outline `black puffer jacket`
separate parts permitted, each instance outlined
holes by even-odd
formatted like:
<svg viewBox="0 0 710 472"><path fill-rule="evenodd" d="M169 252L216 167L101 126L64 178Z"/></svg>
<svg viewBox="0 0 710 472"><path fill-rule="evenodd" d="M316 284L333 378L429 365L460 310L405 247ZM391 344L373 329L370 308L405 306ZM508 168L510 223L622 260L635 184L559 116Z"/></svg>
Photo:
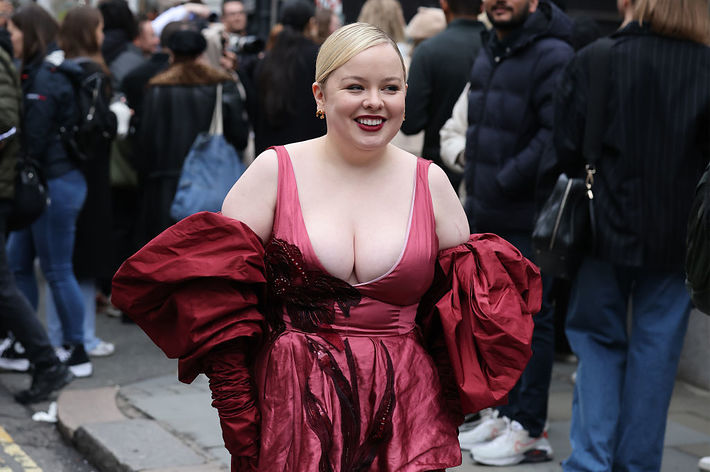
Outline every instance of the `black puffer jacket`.
<svg viewBox="0 0 710 472"><path fill-rule="evenodd" d="M190 62L175 64L152 79L144 97L142 118L136 144L134 165L140 177L141 204L138 222L138 244L143 244L175 222L169 215L170 206L174 197L183 163L191 146L198 134L209 130L215 103L216 83L223 83L223 121L225 138L239 151L246 147L249 129L242 101L235 83L226 74L199 63Z"/></svg>
<svg viewBox="0 0 710 472"><path fill-rule="evenodd" d="M78 121L78 112L74 90L70 77L81 77L83 70L73 61L65 61L63 51L54 49L46 58L32 62L24 67L21 76L23 99L22 139L23 151L40 163L47 179L55 178L77 168L68 155L59 137L59 128L63 125L69 127Z"/></svg>
<svg viewBox="0 0 710 472"><path fill-rule="evenodd" d="M535 208L535 185L539 163L545 150L551 146L553 118L553 96L558 76L573 54L573 49L569 43L572 31L572 21L552 3L541 1L536 12L529 16L522 28L513 32L501 42L493 32L483 32L483 48L476 59L472 68L465 155L466 209L472 229L478 232L532 231Z"/></svg>

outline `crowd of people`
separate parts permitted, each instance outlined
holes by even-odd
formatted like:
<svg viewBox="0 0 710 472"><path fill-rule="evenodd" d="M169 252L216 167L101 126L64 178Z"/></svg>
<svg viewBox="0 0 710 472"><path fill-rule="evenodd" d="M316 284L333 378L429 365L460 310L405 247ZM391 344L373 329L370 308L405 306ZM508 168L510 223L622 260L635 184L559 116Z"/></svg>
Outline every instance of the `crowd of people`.
<svg viewBox="0 0 710 472"><path fill-rule="evenodd" d="M74 378L92 375L91 357L111 355L116 347L95 333L95 316L102 309L136 323L170 356L180 358L180 380L189 381L203 371L208 377L234 470L440 470L460 464L462 449L479 463L496 466L553 460L554 452L547 438L547 406L556 344L567 343L578 360L570 432L572 455L561 464L565 471L660 470L667 413L691 306L684 282L685 229L695 185L710 160L710 3L706 0L618 0L621 25L610 35L609 80L593 186L596 242L570 281L536 270L532 236L536 218L558 175L585 176L587 105L594 90L590 68L602 30L590 19L568 17L563 0L439 0L440 8L421 8L407 25L398 0L366 0L356 23L341 27L340 13L307 0L285 0L268 38L251 34L244 1L225 0L218 14L200 3L183 3L151 16L137 16L124 0L106 0L68 10L60 23L36 3L13 9L3 0L0 57L0 133L18 129L0 142L0 327L4 337L0 367L32 372L32 385L15 396L22 404L43 401ZM185 158L198 134L209 129L220 96L224 135L249 167L226 197L221 214L198 214L178 222L169 214ZM48 207L32 225L8 233L16 162L21 154L39 163L48 191ZM115 129L79 146L88 159L77 158L72 131L85 119L79 97L87 83L99 83L93 98ZM47 283L46 330L39 320L35 259ZM459 290L479 301L458 303ZM175 315L187 321L166 329Z"/></svg>

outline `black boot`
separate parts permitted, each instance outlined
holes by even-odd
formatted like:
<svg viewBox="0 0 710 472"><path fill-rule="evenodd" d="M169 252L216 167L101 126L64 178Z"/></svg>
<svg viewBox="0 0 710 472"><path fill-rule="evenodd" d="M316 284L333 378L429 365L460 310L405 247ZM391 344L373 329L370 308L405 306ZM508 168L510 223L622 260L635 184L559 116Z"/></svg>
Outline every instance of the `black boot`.
<svg viewBox="0 0 710 472"><path fill-rule="evenodd" d="M29 389L19 392L15 396L15 400L22 404L36 403L48 399L52 393L59 390L73 380L74 377L67 366L59 362L46 367L36 367L32 380L31 386Z"/></svg>

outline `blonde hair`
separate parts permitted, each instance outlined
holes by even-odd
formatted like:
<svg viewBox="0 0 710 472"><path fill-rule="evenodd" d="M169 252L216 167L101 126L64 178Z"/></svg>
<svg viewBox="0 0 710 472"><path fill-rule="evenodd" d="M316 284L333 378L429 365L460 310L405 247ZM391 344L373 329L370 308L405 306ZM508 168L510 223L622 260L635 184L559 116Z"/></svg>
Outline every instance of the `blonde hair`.
<svg viewBox="0 0 710 472"><path fill-rule="evenodd" d="M390 44L397 53L401 63L404 77L406 77L406 70L402 56L395 42L383 31L375 26L365 23L352 23L337 30L327 38L320 48L316 62L315 80L323 86L331 73L343 65L356 55L365 50L381 44Z"/></svg>
<svg viewBox="0 0 710 472"><path fill-rule="evenodd" d="M368 23L378 27L391 37L396 42L403 42L405 39L405 21L401 5L398 0L367 0L361 9L358 18L358 22Z"/></svg>
<svg viewBox="0 0 710 472"><path fill-rule="evenodd" d="M708 0L635 0L634 19L641 24L648 23L652 31L665 36L693 41L703 44L710 44L710 16Z"/></svg>

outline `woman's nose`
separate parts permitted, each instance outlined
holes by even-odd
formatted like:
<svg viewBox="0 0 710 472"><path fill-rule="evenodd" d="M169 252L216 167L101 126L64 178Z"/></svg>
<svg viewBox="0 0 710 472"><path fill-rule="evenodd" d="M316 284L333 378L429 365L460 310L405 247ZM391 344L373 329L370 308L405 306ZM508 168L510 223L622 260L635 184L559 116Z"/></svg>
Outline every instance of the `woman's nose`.
<svg viewBox="0 0 710 472"><path fill-rule="evenodd" d="M370 109L377 109L381 108L383 103L378 90L372 90L368 91L363 104L364 107Z"/></svg>

